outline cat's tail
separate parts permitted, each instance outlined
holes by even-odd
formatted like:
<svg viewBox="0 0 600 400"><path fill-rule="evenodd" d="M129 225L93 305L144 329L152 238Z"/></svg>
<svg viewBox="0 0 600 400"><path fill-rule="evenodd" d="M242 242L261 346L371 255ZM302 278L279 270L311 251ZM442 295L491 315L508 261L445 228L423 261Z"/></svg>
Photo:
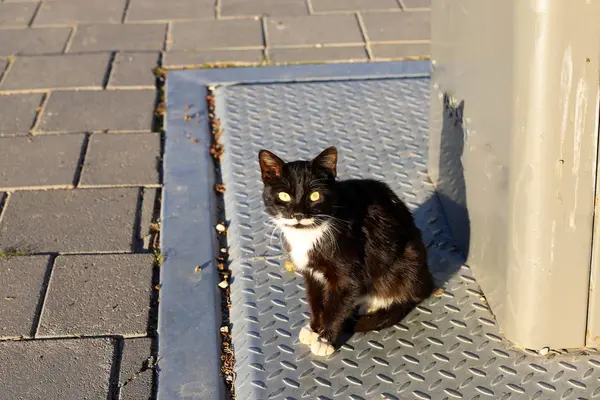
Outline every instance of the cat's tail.
<svg viewBox="0 0 600 400"><path fill-rule="evenodd" d="M382 309L367 315L362 315L353 321L351 328L354 332L364 332L374 330L380 330L394 325L404 318L418 303L396 303L387 309Z"/></svg>

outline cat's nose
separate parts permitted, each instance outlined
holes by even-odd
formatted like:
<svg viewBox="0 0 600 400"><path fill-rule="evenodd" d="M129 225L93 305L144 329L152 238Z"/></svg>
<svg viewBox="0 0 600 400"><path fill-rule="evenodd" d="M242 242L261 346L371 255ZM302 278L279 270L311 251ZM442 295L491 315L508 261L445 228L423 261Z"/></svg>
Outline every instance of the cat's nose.
<svg viewBox="0 0 600 400"><path fill-rule="evenodd" d="M304 215L301 213L294 213L292 214L292 218L293 218L299 221L303 219L304 219Z"/></svg>

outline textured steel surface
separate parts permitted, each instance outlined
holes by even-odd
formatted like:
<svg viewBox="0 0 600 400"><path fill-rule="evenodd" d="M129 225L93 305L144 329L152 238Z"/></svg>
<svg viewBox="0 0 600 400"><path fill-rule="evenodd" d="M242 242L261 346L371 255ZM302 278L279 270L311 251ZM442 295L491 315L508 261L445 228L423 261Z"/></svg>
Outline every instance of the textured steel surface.
<svg viewBox="0 0 600 400"><path fill-rule="evenodd" d="M225 127L223 167L227 215L231 222L228 230L233 273L231 312L236 360L236 391L239 399L321 399L340 398L363 399L439 399L462 398L535 399L600 398L600 354L593 352L576 355L551 352L546 357L514 348L503 339L474 278L453 244L446 221L427 174L429 80L422 78L334 82L239 85L217 89L217 111ZM329 358L316 358L297 339L300 327L308 320L302 277L283 270L278 235L272 235L261 201L261 185L256 157L260 148L267 147L288 160L315 156L323 147L336 144L340 152L339 171L341 178L370 177L384 180L406 201L413 212L430 251L430 266L437 280L445 289L443 296L428 299L395 327L382 331L356 335Z"/></svg>

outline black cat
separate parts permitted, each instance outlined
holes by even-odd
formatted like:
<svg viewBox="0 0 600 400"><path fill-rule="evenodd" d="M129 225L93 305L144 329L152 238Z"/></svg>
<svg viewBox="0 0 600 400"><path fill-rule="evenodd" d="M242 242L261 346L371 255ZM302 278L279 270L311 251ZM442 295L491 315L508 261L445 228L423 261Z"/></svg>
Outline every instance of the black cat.
<svg viewBox="0 0 600 400"><path fill-rule="evenodd" d="M341 332L350 322L354 331L378 330L396 324L415 306L431 294L434 288L432 277L427 267L427 256L420 232L415 225L410 211L385 183L374 180L356 180L336 181L337 149L331 146L311 161L297 161L286 163L268 150L260 150L259 160L264 186L263 198L267 211L281 230L292 262L305 278L307 296L311 311L310 324L302 328L299 341L310 346L312 353L319 355L330 355Z"/></svg>

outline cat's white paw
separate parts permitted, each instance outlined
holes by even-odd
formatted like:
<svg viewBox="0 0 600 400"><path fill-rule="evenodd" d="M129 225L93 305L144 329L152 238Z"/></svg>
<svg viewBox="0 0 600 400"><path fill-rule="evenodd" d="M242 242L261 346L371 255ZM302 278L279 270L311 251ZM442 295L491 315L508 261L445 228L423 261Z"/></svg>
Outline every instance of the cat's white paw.
<svg viewBox="0 0 600 400"><path fill-rule="evenodd" d="M326 340L322 338L319 338L313 342L310 346L311 350L312 353L318 356L327 356L333 354L335 350L333 346Z"/></svg>
<svg viewBox="0 0 600 400"><path fill-rule="evenodd" d="M312 328L308 324L303 327L302 328L299 334L299 339L302 344L309 345L309 346L315 341L318 339L318 334L312 330Z"/></svg>

